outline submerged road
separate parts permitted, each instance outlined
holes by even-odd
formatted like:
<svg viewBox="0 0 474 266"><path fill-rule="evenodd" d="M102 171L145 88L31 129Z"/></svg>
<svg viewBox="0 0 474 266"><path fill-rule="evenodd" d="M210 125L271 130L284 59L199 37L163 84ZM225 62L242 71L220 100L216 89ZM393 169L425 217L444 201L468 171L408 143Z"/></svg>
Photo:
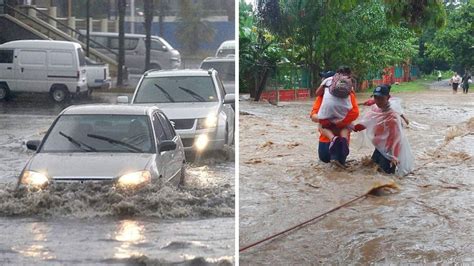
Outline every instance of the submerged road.
<svg viewBox="0 0 474 266"><path fill-rule="evenodd" d="M377 182L395 181L401 188L399 192L378 197L372 197L356 202L298 230L289 233L240 253L240 265L270 264L281 265L334 264L403 263L474 263L474 207L472 203L474 163L474 94L453 94L446 82L434 84L431 90L413 93L397 93L393 95L402 99L406 115L411 122L405 130L415 157L415 173L399 178L379 173L369 159L374 149L364 142L361 133L352 133L347 170L342 170L319 161L317 154L318 134L317 125L308 119L313 101L285 103L275 106L268 103L241 101L240 132L240 247L244 246L296 225L363 194ZM366 101L370 94L357 94L358 102Z"/></svg>
<svg viewBox="0 0 474 266"><path fill-rule="evenodd" d="M234 214L235 187L234 182L234 161L211 155L187 166L187 185L182 189L171 187L148 187L136 193L125 193L97 184L82 185L77 184L25 195L16 193L14 189L17 178L32 152L27 150L24 144L29 139L41 139L58 113L67 106L52 103L47 97L25 95L8 102L0 102L0 236L0 264L29 265L58 265L81 264L93 265L114 264L124 265L144 263L151 264L169 263L184 264L231 264L234 260L235 223ZM92 102L115 102L114 97L94 97ZM87 99L72 102L72 104L90 103ZM227 153L232 154L234 148L228 148Z"/></svg>

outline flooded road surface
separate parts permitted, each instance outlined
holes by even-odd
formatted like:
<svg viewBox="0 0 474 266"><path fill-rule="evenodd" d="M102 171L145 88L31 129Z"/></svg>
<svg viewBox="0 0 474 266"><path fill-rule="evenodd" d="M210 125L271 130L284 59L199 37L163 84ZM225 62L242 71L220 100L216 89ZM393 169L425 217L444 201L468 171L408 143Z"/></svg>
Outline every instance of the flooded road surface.
<svg viewBox="0 0 474 266"><path fill-rule="evenodd" d="M403 178L399 178L379 173L369 159L374 149L367 146L362 146L362 133L353 133L351 137L351 153L348 158L348 169L344 170L319 161L317 154L318 135L316 131L317 125L308 119L313 102L281 103L279 107L266 103L240 102L240 248L305 221L365 193L377 182L395 181L401 189L378 197L371 196L332 213L302 228L239 253L241 265L266 264L360 264L375 263L380 264L397 263L474 263L474 215L473 192L474 178L474 94L465 95L460 93L453 95L448 87L415 93L402 93L394 95L403 99L406 117L411 121L409 128L405 129L415 157L415 172ZM358 102L368 100L369 94L358 94Z"/></svg>
<svg viewBox="0 0 474 266"><path fill-rule="evenodd" d="M112 187L95 184L67 184L32 193L15 190L17 178L32 152L27 150L23 143L27 140L41 139L56 116L66 105L52 104L47 98L22 97L13 102L0 102L0 236L0 264L45 265L55 265L84 264L91 265L114 264L141 264L156 265L169 263L189 265L230 264L234 263L234 235L235 231L234 202L235 198L233 148L226 150L229 160L211 154L203 157L198 161L187 166L187 183L184 188L147 186L138 191L119 191ZM95 102L104 102L110 99L94 98ZM75 103L87 103L84 99Z"/></svg>

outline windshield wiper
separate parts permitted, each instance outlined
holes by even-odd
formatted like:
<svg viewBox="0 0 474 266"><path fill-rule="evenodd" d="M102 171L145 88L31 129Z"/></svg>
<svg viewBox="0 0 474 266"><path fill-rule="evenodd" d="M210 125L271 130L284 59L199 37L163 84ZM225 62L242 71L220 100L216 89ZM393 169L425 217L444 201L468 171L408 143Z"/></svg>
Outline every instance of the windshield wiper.
<svg viewBox="0 0 474 266"><path fill-rule="evenodd" d="M97 150L94 148L88 145L73 138L72 137L65 134L61 131L59 131L59 134L64 137L70 142L72 143L79 148L84 151L88 152L92 152L92 151L96 152ZM89 149L86 149L87 147ZM84 148L85 146L86 148Z"/></svg>
<svg viewBox="0 0 474 266"><path fill-rule="evenodd" d="M205 102L206 100L205 98L191 90L180 86L178 86L178 88L186 92L192 96L194 98L202 102Z"/></svg>
<svg viewBox="0 0 474 266"><path fill-rule="evenodd" d="M170 102L175 102L175 101L171 96L165 89L160 86L156 84L153 84L161 91L162 91L163 94L167 97Z"/></svg>
<svg viewBox="0 0 474 266"><path fill-rule="evenodd" d="M144 151L137 147L128 143L110 138L105 136L98 135L92 134L87 134L88 137L95 138L97 139L106 141L112 144L118 144L123 146L129 149L130 150L134 150L132 151L143 153Z"/></svg>

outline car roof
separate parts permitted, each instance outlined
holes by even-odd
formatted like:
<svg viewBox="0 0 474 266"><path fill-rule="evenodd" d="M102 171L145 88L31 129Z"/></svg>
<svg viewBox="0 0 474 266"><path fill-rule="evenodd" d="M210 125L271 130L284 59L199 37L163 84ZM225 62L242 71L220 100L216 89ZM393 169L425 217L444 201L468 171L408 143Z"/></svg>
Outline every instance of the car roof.
<svg viewBox="0 0 474 266"><path fill-rule="evenodd" d="M117 32L90 32L90 35L93 36L111 36L116 37L120 34ZM134 38L144 38L147 36L144 34L137 34L125 33L125 37ZM156 35L151 35L152 38L157 38L161 39L161 37ZM80 32L84 34L87 31L83 30L80 30Z"/></svg>
<svg viewBox="0 0 474 266"><path fill-rule="evenodd" d="M74 49L81 48L81 47L78 43L66 41L43 40L16 40L18 41L13 41L5 43L1 45L0 44L0 48L18 48L39 49Z"/></svg>
<svg viewBox="0 0 474 266"><path fill-rule="evenodd" d="M208 57L202 61L204 62L202 63L206 62L235 62L235 56L228 56L224 57Z"/></svg>
<svg viewBox="0 0 474 266"><path fill-rule="evenodd" d="M226 40L228 41L224 41L219 47L219 49L234 49L235 47L235 40Z"/></svg>
<svg viewBox="0 0 474 266"><path fill-rule="evenodd" d="M148 72L147 71L144 75L148 77L160 77L179 76L208 76L213 73L209 71L211 70L194 69L179 69L177 70L152 70Z"/></svg>
<svg viewBox="0 0 474 266"><path fill-rule="evenodd" d="M74 105L67 108L61 112L61 115L109 115L147 115L156 110L160 111L156 106L148 105L135 105L123 104L119 105L109 104L87 104L85 105Z"/></svg>

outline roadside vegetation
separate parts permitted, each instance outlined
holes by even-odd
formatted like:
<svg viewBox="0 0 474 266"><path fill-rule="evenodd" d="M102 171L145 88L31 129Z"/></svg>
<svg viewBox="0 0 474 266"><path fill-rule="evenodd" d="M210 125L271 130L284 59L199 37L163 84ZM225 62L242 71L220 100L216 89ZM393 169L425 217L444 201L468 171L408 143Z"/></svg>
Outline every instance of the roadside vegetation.
<svg viewBox="0 0 474 266"><path fill-rule="evenodd" d="M462 0L460 4L437 0L425 2L413 1L352 0L315 3L309 0L258 0L254 6L240 0L239 19L240 65L239 69L240 75L239 83L241 92L250 94L257 101L269 78L281 66L297 68L303 68L308 71L311 87L317 87L320 81L319 72L336 69L340 65L350 66L358 82L380 75L384 68L396 65L404 67L412 65L419 67L422 75L431 74L437 76L437 70L443 71L443 79L450 77L453 71L463 72L472 68L474 35L472 24L474 13L474 2ZM417 90L423 87L421 81L406 86L407 91Z"/></svg>

